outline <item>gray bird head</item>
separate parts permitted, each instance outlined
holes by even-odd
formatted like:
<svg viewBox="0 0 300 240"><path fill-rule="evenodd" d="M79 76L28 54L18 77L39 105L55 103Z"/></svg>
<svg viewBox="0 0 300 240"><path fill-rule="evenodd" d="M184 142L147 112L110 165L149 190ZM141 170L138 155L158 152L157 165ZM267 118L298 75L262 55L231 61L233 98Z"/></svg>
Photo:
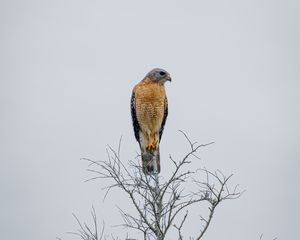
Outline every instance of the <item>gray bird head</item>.
<svg viewBox="0 0 300 240"><path fill-rule="evenodd" d="M167 81L171 81L171 79L170 75L166 70L158 68L156 68L152 70L145 76L148 77L152 80L152 81L163 84Z"/></svg>

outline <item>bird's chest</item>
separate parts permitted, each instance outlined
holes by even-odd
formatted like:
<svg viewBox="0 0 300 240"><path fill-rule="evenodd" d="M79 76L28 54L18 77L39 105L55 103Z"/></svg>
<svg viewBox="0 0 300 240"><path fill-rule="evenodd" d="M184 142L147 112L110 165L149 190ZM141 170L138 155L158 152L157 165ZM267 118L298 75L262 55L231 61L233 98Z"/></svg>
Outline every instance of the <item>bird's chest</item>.
<svg viewBox="0 0 300 240"><path fill-rule="evenodd" d="M136 92L137 96L136 97L136 101L137 117L141 125L147 125L144 127L156 128L160 126L163 118L164 110L165 94L164 89L158 86L149 86L146 88L141 88Z"/></svg>

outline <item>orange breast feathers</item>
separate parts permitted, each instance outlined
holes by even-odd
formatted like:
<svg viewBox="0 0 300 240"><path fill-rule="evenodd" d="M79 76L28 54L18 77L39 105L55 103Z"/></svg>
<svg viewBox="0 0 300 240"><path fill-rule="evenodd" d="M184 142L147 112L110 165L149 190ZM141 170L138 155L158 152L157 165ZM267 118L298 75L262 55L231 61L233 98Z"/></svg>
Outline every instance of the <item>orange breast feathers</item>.
<svg viewBox="0 0 300 240"><path fill-rule="evenodd" d="M141 82L134 87L135 97L135 106L137 119L140 126L140 129L142 133L147 140L148 148L156 148L156 146L159 141L159 131L161 127L164 115L165 107L165 98L166 98L164 86L160 84L150 82Z"/></svg>

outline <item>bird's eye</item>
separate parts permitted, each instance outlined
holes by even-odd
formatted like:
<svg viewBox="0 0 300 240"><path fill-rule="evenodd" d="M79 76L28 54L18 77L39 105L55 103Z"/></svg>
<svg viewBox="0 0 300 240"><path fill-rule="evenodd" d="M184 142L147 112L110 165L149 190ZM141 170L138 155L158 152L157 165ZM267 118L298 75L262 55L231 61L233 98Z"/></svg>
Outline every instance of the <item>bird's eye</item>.
<svg viewBox="0 0 300 240"><path fill-rule="evenodd" d="M161 71L158 73L162 76L166 75L166 72Z"/></svg>

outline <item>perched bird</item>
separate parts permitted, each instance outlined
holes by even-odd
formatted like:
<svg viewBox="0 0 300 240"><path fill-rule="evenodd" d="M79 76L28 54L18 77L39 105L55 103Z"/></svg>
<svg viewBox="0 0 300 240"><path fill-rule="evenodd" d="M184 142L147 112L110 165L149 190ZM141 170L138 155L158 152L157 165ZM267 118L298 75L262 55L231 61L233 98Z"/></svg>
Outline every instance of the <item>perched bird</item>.
<svg viewBox="0 0 300 240"><path fill-rule="evenodd" d="M159 145L168 113L168 104L164 86L164 83L171 80L170 74L166 71L159 68L155 68L148 73L144 78L144 79L134 86L131 99L131 113L135 137L139 144L141 150L141 154L143 171L146 174L160 173L160 160Z"/></svg>

